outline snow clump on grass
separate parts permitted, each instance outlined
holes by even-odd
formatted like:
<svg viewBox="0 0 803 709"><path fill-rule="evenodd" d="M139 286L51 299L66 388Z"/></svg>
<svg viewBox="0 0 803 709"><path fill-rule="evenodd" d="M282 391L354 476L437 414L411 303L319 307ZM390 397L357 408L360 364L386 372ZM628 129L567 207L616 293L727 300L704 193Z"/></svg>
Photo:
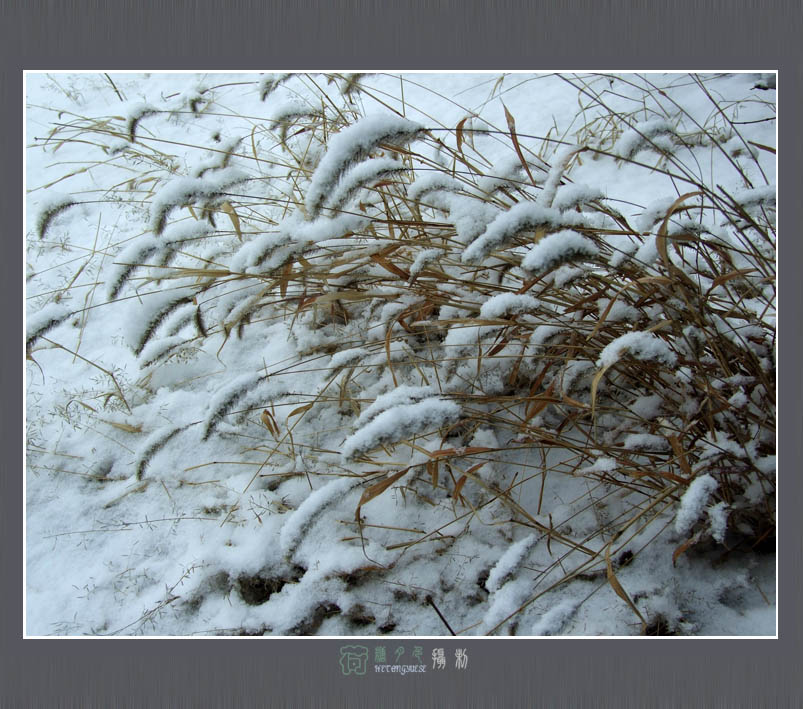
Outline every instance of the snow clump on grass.
<svg viewBox="0 0 803 709"><path fill-rule="evenodd" d="M680 501L680 505L675 518L675 529L678 534L686 535L700 517L710 497L718 487L718 482L710 474L705 474L693 479Z"/></svg>
<svg viewBox="0 0 803 709"><path fill-rule="evenodd" d="M668 366L673 366L677 360L677 356L671 349L667 343L656 335L648 332L632 332L618 337L603 349L596 362L598 367L609 367L619 361L623 355L627 353L639 360L646 361L653 360L658 361Z"/></svg>
<svg viewBox="0 0 803 709"><path fill-rule="evenodd" d="M311 217L317 216L326 198L334 189L340 177L354 163L368 157L369 153L382 143L396 144L409 142L421 134L423 127L400 117L389 115L374 115L360 120L339 132L329 140L326 152L314 172L307 188L305 204Z"/></svg>
<svg viewBox="0 0 803 709"><path fill-rule="evenodd" d="M381 445L398 442L457 421L461 413L461 407L455 402L438 398L429 398L418 403L395 406L380 413L375 418L345 441L342 448L342 456L344 460L352 460Z"/></svg>
<svg viewBox="0 0 803 709"><path fill-rule="evenodd" d="M534 274L543 274L571 261L593 259L599 255L599 248L589 239L574 231L568 230L563 230L544 237L528 252L522 261L521 265L523 269Z"/></svg>

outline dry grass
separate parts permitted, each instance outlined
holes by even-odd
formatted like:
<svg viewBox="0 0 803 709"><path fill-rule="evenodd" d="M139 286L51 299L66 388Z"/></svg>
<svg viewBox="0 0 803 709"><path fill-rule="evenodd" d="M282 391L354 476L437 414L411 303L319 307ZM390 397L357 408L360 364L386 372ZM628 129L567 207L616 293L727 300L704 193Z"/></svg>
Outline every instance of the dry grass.
<svg viewBox="0 0 803 709"><path fill-rule="evenodd" d="M556 561L534 584L529 603L573 578L603 576L647 630L647 621L616 578L617 560L653 521L667 517L696 477L709 473L718 484L712 501L727 504L729 533L722 551L751 550L774 538L775 450L775 326L775 233L773 201L759 197L751 201L706 182L696 161L698 145L724 153L723 130L737 141L741 134L698 77L699 89L712 99L712 117L705 126L644 84L644 107L626 116L607 109L598 79L570 77L583 101L572 134L558 137L521 135L506 108L507 125L472 129L469 115L454 128L431 124L418 136L388 136L342 166L340 175L372 158L394 164L327 206L325 193L312 205L323 221L344 220L338 237L321 244L283 241L280 220L293 213L309 215L307 193L316 164L335 135L359 119L361 101L372 96L356 77L306 76L304 81L321 99L306 112L286 113L271 123L254 118L252 135L219 150L205 177L241 167L248 181L232 176L164 203L159 192L177 173L170 143L147 131L154 108L101 122L76 118L58 125L48 141L118 142L109 160L136 157L143 167L125 183L126 199L155 213L157 238L121 261L112 295L122 300L137 293L154 307L134 349L150 371L190 348L234 349L248 327L285 320L305 355L286 371L327 370L326 385L314 391L266 392L264 371L235 383L200 422L208 438L222 426L264 459L251 480L271 479L275 465L303 457L308 467L285 475L360 475L364 489L351 530L356 538L376 528L398 531L393 518L367 520L372 501L395 487L422 505L448 500L454 516L442 526L496 524L527 528L550 543ZM314 432L322 440L347 439L357 418L375 399L379 379L388 386L430 386L432 395L460 405L460 419L382 441L332 471L332 450L317 444L306 421L337 420L339 430ZM616 160L629 169L664 172L679 188L649 223L633 224L618 211L615 201L595 196L553 207L579 161ZM620 499L620 511L580 538L552 524L543 489L557 475L587 482L589 510L597 511L601 499ZM485 230L455 224L455 215L470 213L478 224L527 204L554 210L556 218L520 221L467 262L462 254ZM522 268L523 256L551 235L569 229L585 238L593 250L567 253L536 271ZM602 352L619 338L635 331L651 333L658 354L623 348L618 358L601 360ZM404 540L387 543L401 554L442 536L438 529L404 529ZM489 141L508 146L511 174L499 176L480 150ZM710 541L712 532L701 518L677 549L678 556ZM657 134L641 127L660 104L670 113L673 128ZM179 431L153 438L137 462L137 476L147 476L148 457ZM628 129L653 152L616 153L617 142ZM482 309L490 298L515 295L514 306ZM326 81L344 84L339 104L322 91ZM258 258L230 257L265 238ZM491 428L499 445L477 445L475 435ZM196 333L178 338L180 313ZM261 84L263 99L287 78ZM58 211L49 211L38 228L42 237ZM730 164L747 179L742 162L725 152ZM217 110L197 97L192 112ZM267 442L254 440L254 425L268 432ZM388 569L368 564L366 574L382 575ZM358 347L352 358L332 356ZM563 142L578 146L561 153Z"/></svg>

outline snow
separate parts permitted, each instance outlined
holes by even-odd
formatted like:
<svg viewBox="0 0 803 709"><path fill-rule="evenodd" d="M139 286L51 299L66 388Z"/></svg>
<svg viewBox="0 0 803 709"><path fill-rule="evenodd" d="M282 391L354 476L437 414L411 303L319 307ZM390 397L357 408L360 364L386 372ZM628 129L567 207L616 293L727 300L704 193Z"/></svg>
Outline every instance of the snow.
<svg viewBox="0 0 803 709"><path fill-rule="evenodd" d="M436 392L432 386L420 387L403 385L377 397L375 401L362 411L356 422L356 426L362 426L373 420L376 416L392 408L417 402L432 397Z"/></svg>
<svg viewBox="0 0 803 709"><path fill-rule="evenodd" d="M513 206L509 210L498 215L488 226L483 233L466 248L461 258L464 263L476 263L487 257L492 250L499 248L508 243L523 231L533 231L540 228L554 228L583 223L579 215L563 214L557 210L530 202L522 202Z"/></svg>
<svg viewBox="0 0 803 709"><path fill-rule="evenodd" d="M485 319L494 319L512 315L521 314L531 310L536 310L538 306L538 300L531 296L527 295L519 295L511 293L503 293L490 298L481 306L480 313L480 318Z"/></svg>
<svg viewBox="0 0 803 709"><path fill-rule="evenodd" d="M369 352L366 348L350 348L336 353L332 356L329 367L333 370L337 370L355 363L368 356Z"/></svg>
<svg viewBox="0 0 803 709"><path fill-rule="evenodd" d="M418 177L407 189L407 194L410 199L418 201L424 198L429 192L440 191L456 192L460 190L460 183L456 180L446 175L439 173L430 173Z"/></svg>
<svg viewBox="0 0 803 709"><path fill-rule="evenodd" d="M461 407L455 402L438 398L429 398L417 403L393 406L381 412L343 443L342 454L344 460L350 460L360 456L381 445L395 443L430 431L454 422L460 417Z"/></svg>
<svg viewBox="0 0 803 709"><path fill-rule="evenodd" d="M224 413L240 399L266 379L265 375L260 373L250 373L241 375L228 384L217 391L211 398L207 406L207 414L204 421L203 438L208 438L215 424L220 420Z"/></svg>
<svg viewBox="0 0 803 709"><path fill-rule="evenodd" d="M326 152L312 175L305 202L307 210L312 217L317 216L325 198L332 191L341 175L356 162L362 160L382 143L398 144L408 142L416 138L423 130L422 126L397 116L387 114L367 116L341 131L330 139Z"/></svg>
<svg viewBox="0 0 803 709"><path fill-rule="evenodd" d="M565 211L604 198L605 195L601 189L582 185L575 184L562 187L558 192L552 203L552 207L561 211Z"/></svg>
<svg viewBox="0 0 803 709"><path fill-rule="evenodd" d="M650 203L638 218L637 227L640 232L649 232L655 224L664 218L675 201L674 196L660 198Z"/></svg>
<svg viewBox="0 0 803 709"><path fill-rule="evenodd" d="M751 207L765 204L770 205L774 205L776 201L777 187L773 182L769 184L758 188L744 189L736 191L731 194L736 203L744 207Z"/></svg>
<svg viewBox="0 0 803 709"><path fill-rule="evenodd" d="M521 181L525 176L524 170L518 155L510 155L505 157L490 168L487 174L477 181L477 187L480 191L491 194L503 187L513 186L515 182ZM546 172L542 166L527 162L537 184L544 182Z"/></svg>
<svg viewBox="0 0 803 709"><path fill-rule="evenodd" d="M534 329L530 339L530 344L537 347L541 347L551 338L555 335L564 330L565 329L555 325L539 325Z"/></svg>
<svg viewBox="0 0 803 709"><path fill-rule="evenodd" d="M282 123L301 117L310 115L314 110L311 106L297 99L291 99L281 103L274 103L268 117L271 123L271 127L273 128Z"/></svg>
<svg viewBox="0 0 803 709"><path fill-rule="evenodd" d="M678 534L686 535L701 516L704 508L710 497L718 487L717 481L710 474L704 474L698 476L691 482L681 498L679 508L675 520L675 529Z"/></svg>
<svg viewBox="0 0 803 709"><path fill-rule="evenodd" d="M650 142L658 144L662 147L671 147L671 143L659 143L655 138L674 134L674 127L663 118L655 118L650 120L638 123L630 129L624 132L617 142L614 150L624 158L632 158L641 150L649 146Z"/></svg>
<svg viewBox="0 0 803 709"><path fill-rule="evenodd" d="M171 426L165 430L160 428L153 432L142 444L139 452L137 452L135 466L137 479L142 479L145 473L147 466L154 454L185 428L184 426Z"/></svg>
<svg viewBox="0 0 803 709"><path fill-rule="evenodd" d="M129 105L124 112L126 119L126 132L131 143L136 142L136 133L137 127L142 119L147 116L157 114L160 110L148 103L136 102Z"/></svg>
<svg viewBox="0 0 803 709"><path fill-rule="evenodd" d="M552 281L556 287L560 288L570 283L585 274L585 269L580 267L575 267L568 265L563 265L551 274Z"/></svg>
<svg viewBox="0 0 803 709"><path fill-rule="evenodd" d="M548 235L541 239L524 257L521 264L524 270L537 274L541 274L549 271L570 261L594 259L599 253L599 249L591 240L574 231L568 230L563 230Z"/></svg>
<svg viewBox="0 0 803 709"><path fill-rule="evenodd" d="M678 358L665 341L653 333L636 331L620 336L607 345L601 352L597 361L597 367L610 367L618 361L627 353L636 358L644 361L655 360L672 367Z"/></svg>
<svg viewBox="0 0 803 709"><path fill-rule="evenodd" d="M187 303L189 297L187 291L182 289L168 289L141 293L138 298L126 301L125 308L127 316L122 326L125 339L131 349L138 355L168 316Z"/></svg>
<svg viewBox="0 0 803 709"><path fill-rule="evenodd" d="M418 254L410 267L409 272L412 279L419 275L424 269L428 265L437 259L443 252L439 249L425 249Z"/></svg>
<svg viewBox="0 0 803 709"><path fill-rule="evenodd" d="M237 136L227 140L220 144L210 159L205 159L189 171L190 175L195 178L201 178L206 172L227 167L234 153L243 141L243 136ZM217 142L221 139L218 137Z"/></svg>
<svg viewBox="0 0 803 709"><path fill-rule="evenodd" d="M744 449L725 432L716 430L713 434L709 433L698 444L701 459L709 459L713 457L727 453L741 459L747 456Z"/></svg>
<svg viewBox="0 0 803 709"><path fill-rule="evenodd" d="M155 253L160 246L160 242L153 235L147 235L137 240L119 253L115 258L115 268L110 270L106 285L107 299L112 300L116 298L125 282L135 269L144 263L147 258Z"/></svg>
<svg viewBox="0 0 803 709"><path fill-rule="evenodd" d="M277 270L304 246L342 237L359 230L370 221L360 215L346 213L330 218L322 217L310 222L304 220L300 213L295 213L280 222L276 230L261 235L245 243L234 256L231 261L231 270L240 273L254 273Z"/></svg>
<svg viewBox="0 0 803 709"><path fill-rule="evenodd" d="M777 459L775 455L767 455L756 459L754 462L758 470L767 475L771 474L774 475L777 467Z"/></svg>
<svg viewBox="0 0 803 709"><path fill-rule="evenodd" d="M291 556L301 541L301 536L314 522L316 517L324 507L343 497L353 488L362 481L358 478L350 478L346 477L333 480L311 493L299 507L298 509L291 513L280 529L279 544L285 556Z"/></svg>
<svg viewBox="0 0 803 709"><path fill-rule="evenodd" d="M577 381L586 373L593 369L592 363L584 360L572 360L563 367L561 374L561 392L565 395L569 393Z"/></svg>
<svg viewBox="0 0 803 709"><path fill-rule="evenodd" d="M714 539L721 544L724 544L725 536L727 529L729 510L728 504L724 502L720 502L709 508L708 512L710 523L710 527L711 533Z"/></svg>
<svg viewBox="0 0 803 709"><path fill-rule="evenodd" d="M630 406L630 410L642 419L649 420L656 418L660 412L663 402L662 398L658 395L650 395L637 398Z"/></svg>
<svg viewBox="0 0 803 709"><path fill-rule="evenodd" d="M531 633L534 636L547 636L559 634L562 628L575 612L579 604L576 600L566 599L557 602L554 606L544 613L532 626Z"/></svg>
<svg viewBox="0 0 803 709"><path fill-rule="evenodd" d="M51 191L47 196L39 200L39 214L36 225L36 232L39 238L43 239L52 221L59 215L70 207L78 203L74 197L59 192Z"/></svg>
<svg viewBox="0 0 803 709"><path fill-rule="evenodd" d="M37 339L45 334L68 318L72 313L71 309L62 303L50 302L36 312L28 315L26 319L26 341L29 348L34 344Z"/></svg>
<svg viewBox="0 0 803 709"><path fill-rule="evenodd" d="M637 250L634 258L639 262L645 265L649 265L653 264L658 260L659 256L656 243L656 238L653 234L646 237L642 245Z"/></svg>
<svg viewBox="0 0 803 709"><path fill-rule="evenodd" d="M209 201L222 196L225 191L247 180L248 176L237 168L228 167L217 170L206 176L197 178L189 177L183 177L175 178L162 187L154 197L151 208L151 228L155 234L161 235L167 225L167 217L173 208L192 204L202 201Z"/></svg>
<svg viewBox="0 0 803 709"><path fill-rule="evenodd" d="M611 306L606 315L606 321L619 322L625 321L632 322L638 321L642 314L635 308L620 300L616 300ZM601 298L597 304L600 315L604 314L610 303L610 299Z"/></svg>
<svg viewBox="0 0 803 709"><path fill-rule="evenodd" d="M547 208L552 207L556 194L558 188L569 163L579 150L578 146L570 145L564 145L557 151L553 157L553 164L549 170L548 175L537 201L538 205Z"/></svg>
<svg viewBox="0 0 803 709"><path fill-rule="evenodd" d="M269 73L263 75L259 82L258 89L260 101L265 101L268 96L279 86L293 76L289 73Z"/></svg>
<svg viewBox="0 0 803 709"><path fill-rule="evenodd" d="M514 579L506 583L497 591L491 595L489 606L483 618L483 629L487 634L515 613L528 599L532 594L532 583L527 579Z"/></svg>
<svg viewBox="0 0 803 709"><path fill-rule="evenodd" d="M143 368L151 365L188 341L185 337L178 335L173 335L150 342L143 347L138 356L138 358Z"/></svg>
<svg viewBox="0 0 803 709"><path fill-rule="evenodd" d="M485 585L489 592L494 593L500 589L503 584L517 569L524 560L526 556L539 539L534 535L529 535L510 546L500 558L491 570Z"/></svg>
<svg viewBox="0 0 803 709"><path fill-rule="evenodd" d="M481 236L492 222L501 214L498 207L484 202L477 202L469 198L458 195L449 195L446 201L449 213L449 218L454 225L457 232L457 240L462 244L467 245L471 244ZM462 258L465 262L465 253Z"/></svg>
<svg viewBox="0 0 803 709"><path fill-rule="evenodd" d="M615 460L605 457L599 457L591 466L587 466L578 471L584 474L589 473L609 473L614 471L618 467Z"/></svg>
<svg viewBox="0 0 803 709"><path fill-rule="evenodd" d="M344 207L357 191L368 183L387 177L397 172L401 172L407 169L405 165L391 158L377 158L366 161L355 166L346 173L336 188L325 202L325 206L331 209L338 209Z"/></svg>
<svg viewBox="0 0 803 709"><path fill-rule="evenodd" d="M665 451L669 449L669 444L665 438L651 434L645 433L634 433L626 436L623 442L625 449L632 450Z"/></svg>

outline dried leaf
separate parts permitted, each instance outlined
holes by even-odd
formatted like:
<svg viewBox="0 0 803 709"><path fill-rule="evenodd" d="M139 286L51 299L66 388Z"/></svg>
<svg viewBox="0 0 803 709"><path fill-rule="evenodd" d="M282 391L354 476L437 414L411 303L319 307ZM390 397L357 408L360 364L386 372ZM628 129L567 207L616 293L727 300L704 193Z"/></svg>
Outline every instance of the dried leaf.
<svg viewBox="0 0 803 709"><path fill-rule="evenodd" d="M266 409L264 409L261 415L261 420L266 427L274 438L274 439L278 439L279 435L279 430L274 418L270 412Z"/></svg>
<svg viewBox="0 0 803 709"><path fill-rule="evenodd" d="M490 351L486 353L486 357L493 357L505 348L509 344L509 340L505 338L500 342L495 345Z"/></svg>
<svg viewBox="0 0 803 709"><path fill-rule="evenodd" d="M562 394L562 401L570 406L577 408L586 409L590 408L588 404L584 403L572 398L565 394Z"/></svg>
<svg viewBox="0 0 803 709"><path fill-rule="evenodd" d="M384 257L378 254L371 255L371 259L380 265L385 269L391 273L398 276L406 281L409 280L410 276L409 272L405 271L394 264Z"/></svg>
<svg viewBox="0 0 803 709"><path fill-rule="evenodd" d="M452 499L461 499L461 491L467 479L467 475L463 474L459 479L455 485L452 495Z"/></svg>
<svg viewBox="0 0 803 709"><path fill-rule="evenodd" d="M776 155L776 149L769 146L754 142L755 141L748 141L748 143L758 148Z"/></svg>
<svg viewBox="0 0 803 709"><path fill-rule="evenodd" d="M392 474L379 482L371 486L364 491L358 503L355 515L355 519L359 521L361 508L366 503L380 495L409 471L409 467Z"/></svg>
<svg viewBox="0 0 803 709"><path fill-rule="evenodd" d="M466 116L457 124L456 131L457 150L462 154L463 132L463 127L467 120L469 120L470 116Z"/></svg>
<svg viewBox="0 0 803 709"><path fill-rule="evenodd" d="M282 276L279 282L280 294L282 298L286 297L288 283L292 274L292 263L287 263L284 267L282 271Z"/></svg>
<svg viewBox="0 0 803 709"><path fill-rule="evenodd" d="M536 185L528 164L521 150L515 128L515 120L503 102L503 107L514 147L519 159L534 187Z"/></svg>
<svg viewBox="0 0 803 709"><path fill-rule="evenodd" d="M703 194L699 191L685 193L673 202L662 222L656 238L656 247L662 260L669 271L687 281L691 280L685 273L674 265L669 258L667 247L667 232L669 221L675 212L679 211L686 200Z"/></svg>
<svg viewBox="0 0 803 709"><path fill-rule="evenodd" d="M553 379L549 386L543 394L531 398L529 403L525 411L525 421L528 421L541 412L546 406L555 401L555 400L552 394L556 384L556 380ZM545 374L546 370L542 375Z"/></svg>
<svg viewBox="0 0 803 709"><path fill-rule="evenodd" d="M288 421L292 417L296 415L302 414L308 411L313 407L314 403L309 403L295 409L288 414L287 419Z"/></svg>
<svg viewBox="0 0 803 709"><path fill-rule="evenodd" d="M433 487L436 488L438 483L439 476L438 461L436 460L431 460L426 463L426 468L431 477Z"/></svg>
<svg viewBox="0 0 803 709"><path fill-rule="evenodd" d="M120 423L112 421L104 420L104 422L120 430L130 433L142 433L142 425L133 425L125 423Z"/></svg>
<svg viewBox="0 0 803 709"><path fill-rule="evenodd" d="M242 241L242 235L239 217L233 207L229 202L224 202L221 206L224 211L228 214L231 220L238 238L241 243Z"/></svg>
<svg viewBox="0 0 803 709"><path fill-rule="evenodd" d="M689 480L692 476L692 471L689 463L679 439L676 435L666 437L671 446L677 458L681 469Z"/></svg>
<svg viewBox="0 0 803 709"><path fill-rule="evenodd" d="M255 124L251 132L250 137L251 145L252 149L252 153L255 161L258 160L258 156L256 147L255 142L255 133L257 129L257 124Z"/></svg>
<svg viewBox="0 0 803 709"><path fill-rule="evenodd" d="M612 588L617 595L624 600L637 616L641 620L643 630L646 626L646 622L643 616L628 595L618 580L615 574L611 563L610 552L611 544L607 544L605 555L606 565L607 579Z"/></svg>
<svg viewBox="0 0 803 709"><path fill-rule="evenodd" d="M602 367L593 378L591 385L591 404L592 418L594 415L596 404L596 396L599 383L606 372L612 365L614 363L609 363Z"/></svg>
<svg viewBox="0 0 803 709"><path fill-rule="evenodd" d="M391 337L394 323L398 321L401 315L396 317L393 323L388 324L387 330L385 336L385 342L384 340L387 361L387 365L393 381L394 387L398 387L398 383L392 363L391 350Z"/></svg>
<svg viewBox="0 0 803 709"><path fill-rule="evenodd" d="M758 269L752 268L745 268L733 271L726 274L723 274L714 279L712 284L712 288L719 286L731 280L756 271Z"/></svg>
<svg viewBox="0 0 803 709"><path fill-rule="evenodd" d="M692 546L698 542L700 538L700 532L697 533L677 547L673 553L672 559L673 563L673 566L676 566L676 562L679 557L683 554Z"/></svg>

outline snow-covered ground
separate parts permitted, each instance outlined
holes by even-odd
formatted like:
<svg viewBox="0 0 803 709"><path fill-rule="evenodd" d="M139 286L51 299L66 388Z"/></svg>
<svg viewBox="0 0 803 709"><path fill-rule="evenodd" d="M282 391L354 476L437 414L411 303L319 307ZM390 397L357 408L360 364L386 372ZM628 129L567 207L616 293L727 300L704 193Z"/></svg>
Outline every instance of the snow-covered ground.
<svg viewBox="0 0 803 709"><path fill-rule="evenodd" d="M602 259L663 264L669 211L691 188L671 156L683 143L682 165L698 183L726 191L746 210L775 204L775 92L760 75L451 75L53 74L26 75L27 309L26 631L28 635L440 635L448 632L435 607L459 635L638 635L645 623L652 633L690 635L775 635L775 554L732 548L729 510L758 499L775 472L774 449L752 429L739 438L718 429L699 441L695 479L656 495L654 509L615 476L618 464L602 452L579 467L576 452L539 445L529 426L563 436L548 409L520 419L504 398L513 360L529 347L535 352L568 321L527 321L541 305L533 291L507 289L505 278L569 283ZM621 357L684 370L656 323L641 327L634 306L609 298L577 316L626 324L631 329L585 360L570 360L548 392L591 411ZM740 494L714 502L719 483L707 471L724 451L745 459L755 474ZM616 445L672 457L674 447L647 425L619 431ZM507 248L517 258L494 296L470 284L489 277L478 268ZM631 404L640 421L670 421L658 398L643 396ZM619 223L586 206L605 203L644 236L637 241L612 233ZM752 389L733 378L720 396L747 412ZM530 341L494 340L511 319L532 329ZM774 300L748 334L762 357L762 323L774 325ZM736 275L710 282L710 294L751 271L735 262ZM431 302L419 298L441 273L449 276ZM580 234L592 221L617 247ZM516 240L540 229L542 238L531 249ZM477 349L501 364L479 370ZM723 312L717 326L725 338L734 320ZM717 224L710 243L727 238L728 224ZM448 228L448 237L433 239L418 230ZM523 373L538 376L537 364L520 360ZM631 527L615 527L628 513L639 518ZM380 217L391 212L407 216L390 225Z"/></svg>

